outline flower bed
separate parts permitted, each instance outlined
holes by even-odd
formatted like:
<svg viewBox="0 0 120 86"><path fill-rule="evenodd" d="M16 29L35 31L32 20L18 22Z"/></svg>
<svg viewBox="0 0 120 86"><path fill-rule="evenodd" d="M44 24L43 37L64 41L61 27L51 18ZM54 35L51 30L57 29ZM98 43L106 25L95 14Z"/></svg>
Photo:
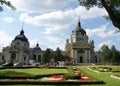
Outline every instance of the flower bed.
<svg viewBox="0 0 120 86"><path fill-rule="evenodd" d="M110 67L90 67L90 69L95 70L101 72L112 72L112 68Z"/></svg>
<svg viewBox="0 0 120 86"><path fill-rule="evenodd" d="M65 81L66 79L62 76L64 75L50 75L52 76L45 77L40 80L56 80Z"/></svg>
<svg viewBox="0 0 120 86"><path fill-rule="evenodd" d="M77 80L92 80L92 79L88 77L83 73L82 73L78 70L77 69L73 69L74 73L79 75L80 73L80 78Z"/></svg>

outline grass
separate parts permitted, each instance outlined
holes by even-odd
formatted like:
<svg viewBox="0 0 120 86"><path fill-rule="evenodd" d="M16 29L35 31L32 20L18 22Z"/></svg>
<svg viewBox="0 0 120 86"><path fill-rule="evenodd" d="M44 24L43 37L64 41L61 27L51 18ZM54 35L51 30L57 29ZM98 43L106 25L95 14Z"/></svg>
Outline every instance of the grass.
<svg viewBox="0 0 120 86"><path fill-rule="evenodd" d="M46 75L55 74L68 73L67 69L53 69L39 68L31 68L27 69L4 69L0 70L0 75L4 75L7 76L12 75L10 76L15 76L24 75L22 76L27 75Z"/></svg>
<svg viewBox="0 0 120 86"><path fill-rule="evenodd" d="M120 72L120 66L94 66L96 67L91 67L91 69L100 71L101 72ZM98 70L101 68L106 69L107 67L108 71Z"/></svg>
<svg viewBox="0 0 120 86"><path fill-rule="evenodd" d="M106 84L98 85L85 85L86 86L120 86L120 80L109 77L112 75L109 73L97 73L90 70L85 67L78 67L79 69L88 75L93 77L99 80L103 80ZM81 86L85 86L83 85L81 85Z"/></svg>

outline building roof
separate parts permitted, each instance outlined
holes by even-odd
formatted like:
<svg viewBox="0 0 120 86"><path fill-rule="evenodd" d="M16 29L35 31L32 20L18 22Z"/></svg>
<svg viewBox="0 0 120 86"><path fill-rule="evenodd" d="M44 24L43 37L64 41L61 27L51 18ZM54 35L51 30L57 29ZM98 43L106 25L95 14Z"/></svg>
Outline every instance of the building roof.
<svg viewBox="0 0 120 86"><path fill-rule="evenodd" d="M84 35L82 36L86 35L86 31L83 29L82 29L80 21L79 21L77 26L76 29L72 32L81 33L81 35Z"/></svg>
<svg viewBox="0 0 120 86"><path fill-rule="evenodd" d="M26 36L24 34L23 28L20 32L21 33L17 35L14 40L20 40L24 42L28 42L28 40Z"/></svg>
<svg viewBox="0 0 120 86"><path fill-rule="evenodd" d="M38 42L34 48L34 50L41 50L41 47L40 49Z"/></svg>

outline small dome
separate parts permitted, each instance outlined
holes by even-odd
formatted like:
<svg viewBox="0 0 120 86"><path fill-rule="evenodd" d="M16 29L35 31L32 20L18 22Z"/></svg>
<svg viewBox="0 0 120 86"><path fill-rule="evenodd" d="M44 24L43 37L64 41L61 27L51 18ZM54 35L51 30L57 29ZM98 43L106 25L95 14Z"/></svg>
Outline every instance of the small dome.
<svg viewBox="0 0 120 86"><path fill-rule="evenodd" d="M24 42L28 42L28 40L24 34L24 32L25 31L21 30L19 35L16 36L14 40L20 40Z"/></svg>
<svg viewBox="0 0 120 86"><path fill-rule="evenodd" d="M35 50L41 50L41 48L40 48L38 43L37 43L34 49Z"/></svg>

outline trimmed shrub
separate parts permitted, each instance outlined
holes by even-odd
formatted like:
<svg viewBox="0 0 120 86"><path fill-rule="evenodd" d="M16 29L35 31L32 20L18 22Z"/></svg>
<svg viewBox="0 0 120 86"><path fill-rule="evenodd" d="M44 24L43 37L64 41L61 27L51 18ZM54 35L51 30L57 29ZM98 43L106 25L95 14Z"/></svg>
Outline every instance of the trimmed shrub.
<svg viewBox="0 0 120 86"><path fill-rule="evenodd" d="M80 79L81 78L80 74L75 74L72 67L67 67L67 69L69 73L62 75L67 79Z"/></svg>
<svg viewBox="0 0 120 86"><path fill-rule="evenodd" d="M64 74L66 75L62 75L67 79L80 79L82 77L80 75L72 74Z"/></svg>
<svg viewBox="0 0 120 86"><path fill-rule="evenodd" d="M46 81L32 80L0 80L0 84L3 85L14 85L19 84L23 85L21 84L28 85L26 84L31 85L59 85L57 84L62 85L74 85L87 84L85 85L90 84L88 85L93 84L104 84L104 82L102 81Z"/></svg>

